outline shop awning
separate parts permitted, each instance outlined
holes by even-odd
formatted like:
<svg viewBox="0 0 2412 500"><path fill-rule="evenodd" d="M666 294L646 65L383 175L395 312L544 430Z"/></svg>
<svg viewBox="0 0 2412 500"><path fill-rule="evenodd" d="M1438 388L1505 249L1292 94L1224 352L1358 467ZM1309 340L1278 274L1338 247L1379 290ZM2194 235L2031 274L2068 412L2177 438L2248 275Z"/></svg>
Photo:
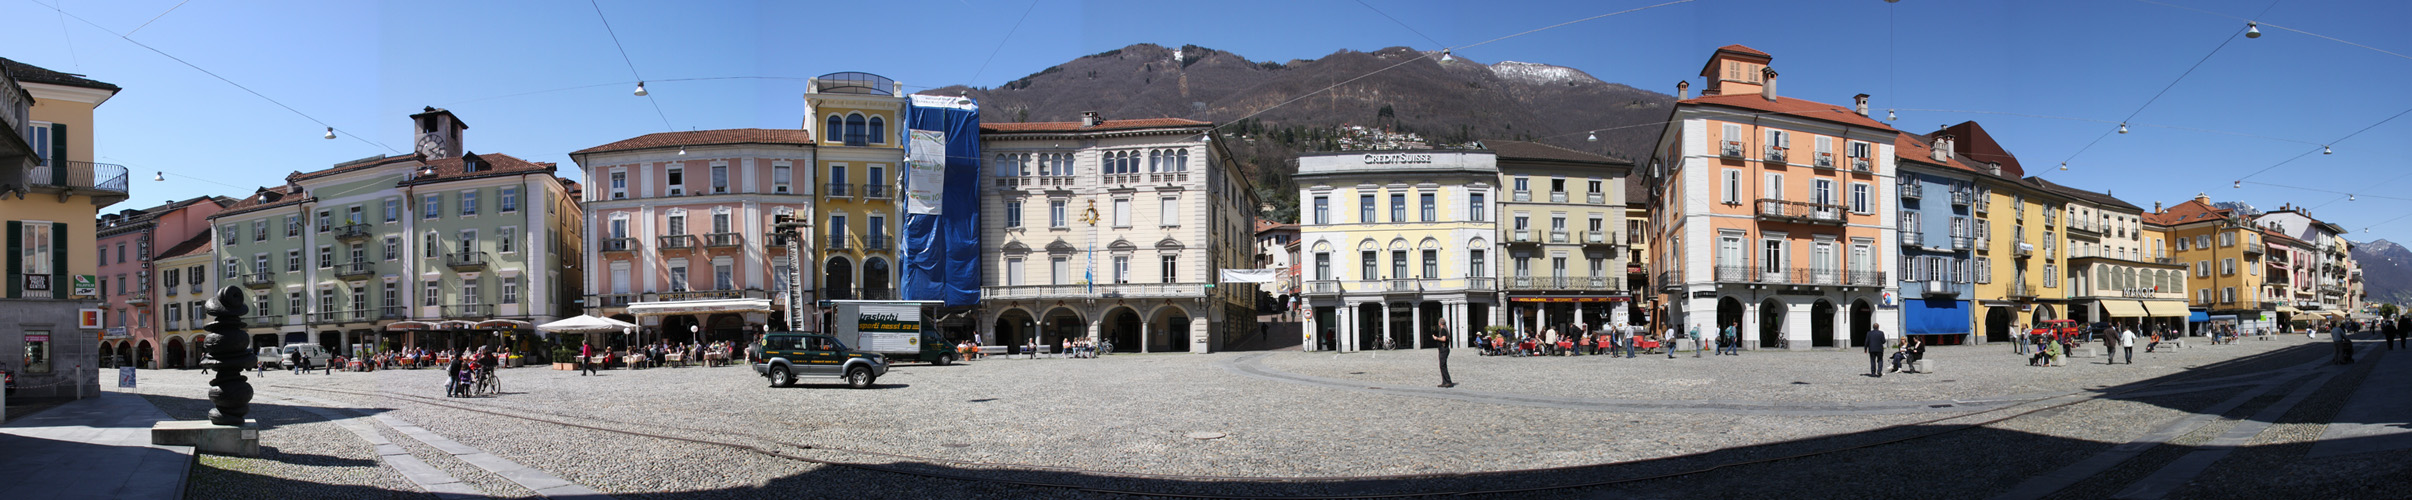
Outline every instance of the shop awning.
<svg viewBox="0 0 2412 500"><path fill-rule="evenodd" d="M2118 318L2132 318L2145 317L2149 315L2143 305L2135 301L2127 300L2100 300L2100 304L2106 316Z"/></svg>
<svg viewBox="0 0 2412 500"><path fill-rule="evenodd" d="M1909 335L1955 334L1966 334L1972 332L1970 310L1965 301L1946 299L1903 299L1902 304L1904 328Z"/></svg>
<svg viewBox="0 0 2412 500"><path fill-rule="evenodd" d="M2184 317L2189 316L2190 312L2185 302L2172 300L2147 300L2142 302L2151 317Z"/></svg>
<svg viewBox="0 0 2412 500"><path fill-rule="evenodd" d="M529 330L533 328L532 323L520 320L502 319L491 319L476 323L472 328L480 330Z"/></svg>
<svg viewBox="0 0 2412 500"><path fill-rule="evenodd" d="M2207 311L2190 311L2189 318L2189 323L2204 323L2210 321L2210 317Z"/></svg>
<svg viewBox="0 0 2412 500"><path fill-rule="evenodd" d="M2281 305L2276 308L2276 312L2290 314L2301 314L2305 311L2295 307L2287 305Z"/></svg>
<svg viewBox="0 0 2412 500"><path fill-rule="evenodd" d="M766 312L772 312L771 301L767 299L722 299L714 300L651 302L641 302L631 303L627 309L627 313L638 316L676 314Z"/></svg>
<svg viewBox="0 0 2412 500"><path fill-rule="evenodd" d="M385 331L411 331L430 330L435 328L435 325L427 322L415 321L399 321L385 326Z"/></svg>

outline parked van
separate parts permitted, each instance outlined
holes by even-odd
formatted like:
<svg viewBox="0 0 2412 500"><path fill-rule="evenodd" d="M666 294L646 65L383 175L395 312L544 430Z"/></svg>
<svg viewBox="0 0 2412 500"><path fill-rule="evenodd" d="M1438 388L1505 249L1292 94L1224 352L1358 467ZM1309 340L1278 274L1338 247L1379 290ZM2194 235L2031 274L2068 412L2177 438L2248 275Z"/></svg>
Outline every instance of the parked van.
<svg viewBox="0 0 2412 500"><path fill-rule="evenodd" d="M331 354L320 345L299 343L286 345L280 348L276 347L261 347L257 356L259 365L270 368L281 369L293 368L285 363L287 353L300 352L302 357L308 360L308 366L312 368L323 368L330 360Z"/></svg>

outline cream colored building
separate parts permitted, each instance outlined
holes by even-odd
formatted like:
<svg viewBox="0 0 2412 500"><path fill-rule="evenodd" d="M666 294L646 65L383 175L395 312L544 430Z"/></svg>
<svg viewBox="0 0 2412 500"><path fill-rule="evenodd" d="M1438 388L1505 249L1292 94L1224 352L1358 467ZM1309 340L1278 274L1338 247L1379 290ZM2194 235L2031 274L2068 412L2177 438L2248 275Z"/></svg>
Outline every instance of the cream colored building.
<svg viewBox="0 0 2412 500"><path fill-rule="evenodd" d="M1499 257L1497 224L1500 174L1497 154L1487 150L1384 150L1301 155L1295 181L1300 186L1302 207L1300 235L1309 318L1303 329L1306 350L1357 351L1371 349L1436 347L1428 333L1446 318L1453 341L1463 345L1467 335L1488 325L1498 306L1496 268ZM1613 214L1612 205L1600 209Z"/></svg>

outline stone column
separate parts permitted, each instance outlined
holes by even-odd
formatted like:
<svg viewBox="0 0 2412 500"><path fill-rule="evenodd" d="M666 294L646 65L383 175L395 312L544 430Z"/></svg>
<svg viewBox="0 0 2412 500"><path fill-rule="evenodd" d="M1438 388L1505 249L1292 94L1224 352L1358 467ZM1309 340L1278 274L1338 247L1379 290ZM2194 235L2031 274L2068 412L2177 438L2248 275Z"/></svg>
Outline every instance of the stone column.
<svg viewBox="0 0 2412 500"><path fill-rule="evenodd" d="M1150 346L1153 336L1153 326L1154 320L1151 319L1142 321L1142 335L1140 341L1140 350L1143 354L1150 352Z"/></svg>

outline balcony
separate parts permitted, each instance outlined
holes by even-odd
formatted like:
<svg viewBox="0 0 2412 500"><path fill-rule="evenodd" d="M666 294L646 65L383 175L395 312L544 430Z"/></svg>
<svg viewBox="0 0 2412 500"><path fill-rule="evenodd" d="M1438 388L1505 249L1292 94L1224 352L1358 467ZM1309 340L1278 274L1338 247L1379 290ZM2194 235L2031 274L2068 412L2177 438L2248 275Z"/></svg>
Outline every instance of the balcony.
<svg viewBox="0 0 2412 500"><path fill-rule="evenodd" d="M339 241L348 242L358 242L366 240L372 236L369 224L355 223L336 227L334 231L334 235Z"/></svg>
<svg viewBox="0 0 2412 500"><path fill-rule="evenodd" d="M1586 203L1597 205L1606 203L1605 194L1600 192L1589 192L1586 196Z"/></svg>
<svg viewBox="0 0 2412 500"><path fill-rule="evenodd" d="M169 283L164 287L163 294L169 297L175 297L179 295L183 287L173 283Z"/></svg>
<svg viewBox="0 0 2412 500"><path fill-rule="evenodd" d="M1908 282L1903 283L1902 291L1905 295L1910 294L1918 294L1925 297L1957 297L1970 296L1972 292L1972 285L1964 283L1955 283L1947 281L1934 280L1932 281Z"/></svg>
<svg viewBox="0 0 2412 500"><path fill-rule="evenodd" d="M242 279L242 283L246 288L261 289L273 287L276 283L274 274L263 272L264 270L255 269L255 273L246 275Z"/></svg>
<svg viewBox="0 0 2412 500"><path fill-rule="evenodd" d="M1900 190L1900 197L1906 199L1922 199L1923 193L1923 184L1914 182L1902 184Z"/></svg>
<svg viewBox="0 0 2412 500"><path fill-rule="evenodd" d="M1504 278L1508 282L1507 290L1563 290L1608 291L1623 290L1621 278L1594 277L1540 277L1520 276Z"/></svg>
<svg viewBox="0 0 2412 500"><path fill-rule="evenodd" d="M769 292L757 289L741 290L696 290L658 293L653 296L654 301L672 302L680 301L739 299L752 298L756 299L769 298Z"/></svg>
<svg viewBox="0 0 2412 500"><path fill-rule="evenodd" d="M363 323L371 321L371 311L366 309L350 310L326 311L310 313L307 318L308 323L314 325L327 325L353 323Z"/></svg>
<svg viewBox="0 0 2412 500"><path fill-rule="evenodd" d="M386 306L378 308L378 319L383 320L399 320L408 318L407 312L408 308L403 306Z"/></svg>
<svg viewBox="0 0 2412 500"><path fill-rule="evenodd" d="M493 306L489 304L446 304L441 307L441 316L445 318L487 318L493 316Z"/></svg>
<svg viewBox="0 0 2412 500"><path fill-rule="evenodd" d="M284 315L255 315L253 316L245 316L240 319L247 328L276 327L286 325L288 321L288 316Z"/></svg>
<svg viewBox="0 0 2412 500"><path fill-rule="evenodd" d="M1570 237L1568 231L1560 229L1561 230L1553 230L1549 232L1549 242L1557 244L1569 243Z"/></svg>
<svg viewBox="0 0 2412 500"><path fill-rule="evenodd" d="M1656 274L1654 283L1662 290L1674 290L1679 288L1682 283L1679 282L1677 273L1673 271L1662 271Z"/></svg>
<svg viewBox="0 0 2412 500"><path fill-rule="evenodd" d="M1885 283L1887 274L1882 271L1849 271L1844 274L1844 284L1852 286L1881 286Z"/></svg>
<svg viewBox="0 0 2412 500"><path fill-rule="evenodd" d="M1966 236L1950 236L1951 250L1969 250L1977 247L1975 243L1974 238Z"/></svg>
<svg viewBox="0 0 2412 500"><path fill-rule="evenodd" d="M1819 153L1814 156L1813 167L1821 169L1831 169L1835 168L1835 164L1834 159L1831 153Z"/></svg>
<svg viewBox="0 0 2412 500"><path fill-rule="evenodd" d="M1956 205L1967 205L1971 203L1973 196L1971 192L1959 190L1954 190L1950 192L1951 204Z"/></svg>
<svg viewBox="0 0 2412 500"><path fill-rule="evenodd" d="M1413 293L1423 291L1422 284L1420 279L1407 278L1396 278L1384 280L1384 291L1388 293Z"/></svg>
<svg viewBox="0 0 2412 500"><path fill-rule="evenodd" d="M1549 198L1550 202L1555 203L1566 203L1569 199L1567 191L1551 191Z"/></svg>
<svg viewBox="0 0 2412 500"><path fill-rule="evenodd" d="M339 264L334 267L334 275L341 279L347 280L365 278L376 275L377 271L375 264L370 261L358 261Z"/></svg>
<svg viewBox="0 0 2412 500"><path fill-rule="evenodd" d="M1606 246L1613 247L1617 239L1613 232L1603 231L1585 231L1583 235L1583 244L1589 246Z"/></svg>
<svg viewBox="0 0 2412 500"><path fill-rule="evenodd" d="M658 249L663 252L690 250L700 247L698 239L695 235L687 234L663 236L657 237Z"/></svg>
<svg viewBox="0 0 2412 500"><path fill-rule="evenodd" d="M728 232L721 233L710 233L703 235L703 245L708 248L728 248L741 247L744 243L744 239L742 233Z"/></svg>
<svg viewBox="0 0 2412 500"><path fill-rule="evenodd" d="M130 290L125 300L125 303L136 306L146 306L152 303L148 289L138 289L134 290Z"/></svg>
<svg viewBox="0 0 2412 500"><path fill-rule="evenodd" d="M488 263L487 252L477 251L479 252L460 252L447 254L446 259L447 265L456 270L472 270L485 268Z"/></svg>
<svg viewBox="0 0 2412 500"><path fill-rule="evenodd" d="M1870 161L1865 158L1853 158L1851 162L1853 170L1859 172L1869 172L1872 170Z"/></svg>
<svg viewBox="0 0 2412 500"><path fill-rule="evenodd" d="M2038 296L2036 286L2026 283L2016 283L2009 286L2007 293L2011 298L2033 299Z"/></svg>
<svg viewBox="0 0 2412 500"><path fill-rule="evenodd" d="M849 183L837 182L833 182L826 185L822 195L829 198L851 198L853 185Z"/></svg>
<svg viewBox="0 0 2412 500"><path fill-rule="evenodd" d="M780 234L778 231L770 231L764 233L760 240L767 251L782 252L787 250L787 245L781 241Z"/></svg>
<svg viewBox="0 0 2412 500"><path fill-rule="evenodd" d="M1516 202L1530 202L1532 197L1529 190L1518 189L1511 192L1511 201Z"/></svg>
<svg viewBox="0 0 2412 500"><path fill-rule="evenodd" d="M1840 205L1789 201L1773 199L1758 199L1757 204L1757 218L1768 221L1840 225L1844 223L1844 207Z"/></svg>
<svg viewBox="0 0 2412 500"><path fill-rule="evenodd" d="M93 196L95 203L122 201L128 197L129 179L128 169L122 165L77 161L60 161L55 159L47 164L38 164L30 170L24 170L25 176L21 185L30 186L34 192L57 193L63 195L82 195ZM18 184L14 182L0 181L6 184Z"/></svg>
<svg viewBox="0 0 2412 500"><path fill-rule="evenodd" d="M1306 287L1305 294L1312 296L1328 296L1340 294L1344 289L1340 282L1336 280L1314 280L1306 283Z"/></svg>
<svg viewBox="0 0 2412 500"><path fill-rule="evenodd" d="M849 248L849 241L845 234L830 234L823 240L827 248L833 250L845 250Z"/></svg>
<svg viewBox="0 0 2412 500"><path fill-rule="evenodd" d="M1206 283L1171 283L1163 284L1037 285L983 287L983 300L1038 300L1061 299L1111 298L1194 298L1207 296ZM1338 294L1341 289L1336 281L1325 280L1309 282L1309 294Z"/></svg>
<svg viewBox="0 0 2412 500"><path fill-rule="evenodd" d="M1786 151L1782 149L1772 148L1768 148L1763 154L1762 161L1768 163L1773 163L1782 164L1787 163Z"/></svg>
<svg viewBox="0 0 2412 500"><path fill-rule="evenodd" d="M1897 233L1900 235L1900 244L1906 246L1921 246L1923 243L1923 234L1919 231L1912 231L1904 230Z"/></svg>
<svg viewBox="0 0 2412 500"><path fill-rule="evenodd" d="M606 238L599 242L600 251L605 252L633 252L641 250L641 244L637 238Z"/></svg>
<svg viewBox="0 0 2412 500"><path fill-rule="evenodd" d="M2267 249L2265 244L2259 243L2247 243L2244 247L2244 253L2248 255L2261 255L2266 254Z"/></svg>
<svg viewBox="0 0 2412 500"><path fill-rule="evenodd" d="M1528 229L1512 229L1508 231L1508 241L1512 244L1531 244L1536 243L1535 231Z"/></svg>
<svg viewBox="0 0 2412 500"><path fill-rule="evenodd" d="M884 184L865 184L861 186L862 188L862 194L864 199L888 199L892 197L893 190L891 186Z"/></svg>
<svg viewBox="0 0 2412 500"><path fill-rule="evenodd" d="M594 299L590 301L589 307L613 308L623 308L634 302L638 301L639 294L627 293L619 294L607 294L597 295Z"/></svg>
<svg viewBox="0 0 2412 500"><path fill-rule="evenodd" d="M2034 246L2030 244L2021 241L2015 243L2013 247L2013 256L2019 258L2027 258L2032 256L2034 252Z"/></svg>
<svg viewBox="0 0 2412 500"><path fill-rule="evenodd" d="M1741 142L1737 141L1725 141L1720 148L1720 156L1728 158L1733 158L1740 159L1743 155L1743 146Z"/></svg>
<svg viewBox="0 0 2412 500"><path fill-rule="evenodd" d="M1714 278L1717 283L1747 283L1756 281L1756 270L1748 266L1715 266L1714 271Z"/></svg>
<svg viewBox="0 0 2412 500"><path fill-rule="evenodd" d="M864 249L871 251L887 250L891 248L891 241L887 234L873 233L865 237Z"/></svg>

